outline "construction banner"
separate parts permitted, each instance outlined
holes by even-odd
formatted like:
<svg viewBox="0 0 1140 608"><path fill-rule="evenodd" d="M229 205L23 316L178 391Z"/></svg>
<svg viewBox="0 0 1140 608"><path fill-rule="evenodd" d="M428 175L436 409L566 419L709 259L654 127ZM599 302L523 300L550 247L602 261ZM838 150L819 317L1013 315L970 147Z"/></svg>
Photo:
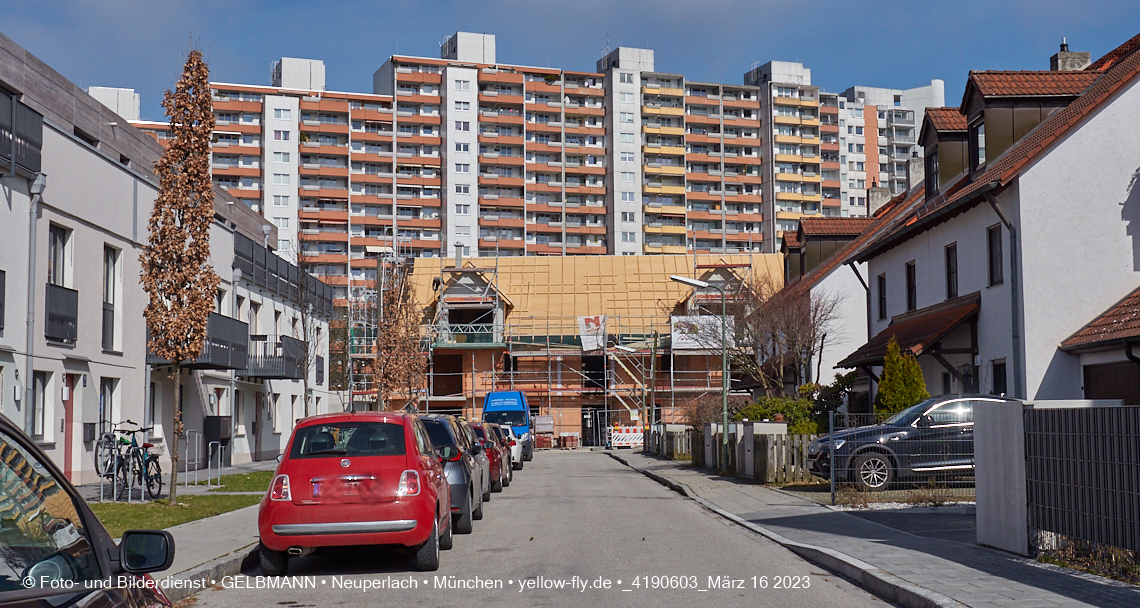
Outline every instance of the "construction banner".
<svg viewBox="0 0 1140 608"><path fill-rule="evenodd" d="M578 322L583 351L593 351L603 348L605 344L606 334L605 328L606 316L594 316L590 317L578 317Z"/></svg>
<svg viewBox="0 0 1140 608"><path fill-rule="evenodd" d="M675 316L671 317L671 331L672 347L677 350L722 350L722 331L726 331L727 339L729 345L735 344L733 318L727 318L727 328L722 328L722 320L720 316Z"/></svg>

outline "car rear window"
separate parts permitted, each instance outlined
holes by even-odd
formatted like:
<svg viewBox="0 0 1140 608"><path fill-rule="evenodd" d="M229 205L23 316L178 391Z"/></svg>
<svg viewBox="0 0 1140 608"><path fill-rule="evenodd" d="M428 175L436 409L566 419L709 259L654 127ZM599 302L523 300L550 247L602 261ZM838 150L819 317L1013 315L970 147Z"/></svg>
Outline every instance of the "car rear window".
<svg viewBox="0 0 1140 608"><path fill-rule="evenodd" d="M431 440L432 445L436 448L447 446L455 446L456 442L447 431L442 422L434 420L422 420Z"/></svg>
<svg viewBox="0 0 1140 608"><path fill-rule="evenodd" d="M483 419L488 422L491 422L502 425L515 426L527 426L527 419L525 413L521 410L501 410L499 411L484 412Z"/></svg>
<svg viewBox="0 0 1140 608"><path fill-rule="evenodd" d="M379 422L340 422L306 426L297 430L290 453L290 458L310 458L352 456L358 457L375 456L398 456L406 454L405 436L403 424Z"/></svg>
<svg viewBox="0 0 1140 608"><path fill-rule="evenodd" d="M472 429L477 436L481 439L486 439L487 437L486 436L483 428L476 427L472 427Z"/></svg>

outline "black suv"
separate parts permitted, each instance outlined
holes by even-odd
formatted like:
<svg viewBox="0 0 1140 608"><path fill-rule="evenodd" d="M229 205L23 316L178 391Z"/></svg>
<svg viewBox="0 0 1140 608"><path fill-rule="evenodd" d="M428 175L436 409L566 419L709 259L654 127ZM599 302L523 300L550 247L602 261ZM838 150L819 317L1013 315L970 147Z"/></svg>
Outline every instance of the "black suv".
<svg viewBox="0 0 1140 608"><path fill-rule="evenodd" d="M63 474L28 436L0 415L0 605L5 606L171 606L165 595L145 574L168 569L174 557L174 540L168 532L135 530L125 532L118 546Z"/></svg>
<svg viewBox="0 0 1140 608"><path fill-rule="evenodd" d="M813 440L808 448L808 468L815 475L829 479L832 466L836 467L835 481L843 483L853 483L862 490L878 491L886 489L894 482L972 477L974 465L973 426L973 408L977 403L1014 401L1003 397L989 395L932 397L879 423L836 431Z"/></svg>
<svg viewBox="0 0 1140 608"><path fill-rule="evenodd" d="M481 443L471 441L467 425L449 414L426 414L420 416L434 448L440 456L451 491L451 510L455 533L466 534L473 531L473 520L483 519L483 496L486 488L485 467L480 459L483 449Z"/></svg>

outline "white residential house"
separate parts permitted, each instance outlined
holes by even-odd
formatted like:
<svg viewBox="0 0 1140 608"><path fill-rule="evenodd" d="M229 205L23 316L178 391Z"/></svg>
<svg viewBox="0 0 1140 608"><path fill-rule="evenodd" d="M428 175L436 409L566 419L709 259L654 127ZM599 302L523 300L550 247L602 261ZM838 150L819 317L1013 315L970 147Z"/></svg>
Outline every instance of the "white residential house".
<svg viewBox="0 0 1140 608"><path fill-rule="evenodd" d="M870 288L870 340L839 363L878 374L889 338L918 357L931 395L977 391L1031 399L1079 399L1091 396L1111 397L1111 375L1100 367L1127 361L1119 335L1087 326L1140 286L1140 244L1135 223L1140 222L1140 85L1140 35L1093 63L1053 61L1069 71L971 72L960 108L928 110L922 133L926 162L925 200L906 210L853 259L867 264ZM1084 327L1085 338L1074 340Z"/></svg>

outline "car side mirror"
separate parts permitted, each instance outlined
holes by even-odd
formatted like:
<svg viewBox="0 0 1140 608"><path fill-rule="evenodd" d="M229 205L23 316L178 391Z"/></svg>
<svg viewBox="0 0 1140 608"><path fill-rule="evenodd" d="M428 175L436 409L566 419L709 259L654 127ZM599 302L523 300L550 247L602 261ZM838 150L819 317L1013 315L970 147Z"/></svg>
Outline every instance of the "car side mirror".
<svg viewBox="0 0 1140 608"><path fill-rule="evenodd" d="M279 464L281 462L283 458L283 454L279 454L276 458L276 460Z"/></svg>
<svg viewBox="0 0 1140 608"><path fill-rule="evenodd" d="M481 453L483 448L481 444L477 442L472 444L471 453L475 455Z"/></svg>
<svg viewBox="0 0 1140 608"><path fill-rule="evenodd" d="M136 574L155 572L168 569L172 564L175 553L175 546L173 537L169 532L150 530L130 530L125 532L119 545L119 553L120 565L126 572Z"/></svg>
<svg viewBox="0 0 1140 608"><path fill-rule="evenodd" d="M438 458L442 461L448 461L454 458L456 452L456 448L452 446L444 446L436 449L436 454Z"/></svg>
<svg viewBox="0 0 1140 608"><path fill-rule="evenodd" d="M496 444L492 441L488 440L484 442L484 448L488 450L490 450L494 449L495 445Z"/></svg>

